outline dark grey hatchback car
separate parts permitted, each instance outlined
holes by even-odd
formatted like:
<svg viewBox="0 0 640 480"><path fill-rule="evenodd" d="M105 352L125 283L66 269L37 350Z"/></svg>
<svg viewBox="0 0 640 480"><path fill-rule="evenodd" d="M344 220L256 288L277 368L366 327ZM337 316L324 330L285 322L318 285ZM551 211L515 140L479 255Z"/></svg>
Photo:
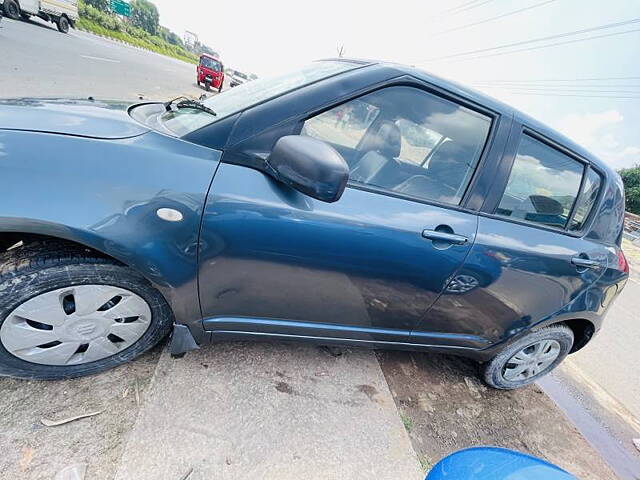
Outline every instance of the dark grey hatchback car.
<svg viewBox="0 0 640 480"><path fill-rule="evenodd" d="M551 371L570 353L584 347L601 327L604 315L628 278L628 266L620 247L623 229L624 198L621 180L612 169L564 137L507 106L465 88L414 69L393 64L338 59L317 62L288 75L251 82L201 102L186 99L133 105L87 100L16 99L0 101L0 190L0 374L24 378L57 379L96 373L135 358L171 332L171 352L177 355L210 343L239 339L307 341L315 343L446 352L478 359L488 385L504 389L520 387Z"/></svg>

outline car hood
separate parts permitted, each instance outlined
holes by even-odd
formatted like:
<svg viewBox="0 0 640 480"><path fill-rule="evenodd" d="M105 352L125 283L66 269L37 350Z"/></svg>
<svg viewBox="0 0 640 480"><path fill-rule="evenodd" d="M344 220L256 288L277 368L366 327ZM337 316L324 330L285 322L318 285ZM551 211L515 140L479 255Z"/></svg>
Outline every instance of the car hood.
<svg viewBox="0 0 640 480"><path fill-rule="evenodd" d="M129 104L124 102L68 99L21 98L0 100L0 129L41 132L104 139L120 139L138 136L150 130L132 119L127 112Z"/></svg>

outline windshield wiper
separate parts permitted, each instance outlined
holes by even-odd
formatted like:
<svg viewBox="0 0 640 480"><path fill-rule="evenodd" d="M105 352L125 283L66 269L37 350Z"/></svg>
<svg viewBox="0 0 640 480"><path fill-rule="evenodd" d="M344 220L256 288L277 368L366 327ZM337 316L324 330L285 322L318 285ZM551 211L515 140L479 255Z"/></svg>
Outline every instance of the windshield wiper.
<svg viewBox="0 0 640 480"><path fill-rule="evenodd" d="M212 109L208 107L200 101L195 100L182 96L173 99L165 103L164 104L166 111L172 111L174 104L177 109L185 108L189 108L199 110L207 113L213 116L217 116L217 113Z"/></svg>

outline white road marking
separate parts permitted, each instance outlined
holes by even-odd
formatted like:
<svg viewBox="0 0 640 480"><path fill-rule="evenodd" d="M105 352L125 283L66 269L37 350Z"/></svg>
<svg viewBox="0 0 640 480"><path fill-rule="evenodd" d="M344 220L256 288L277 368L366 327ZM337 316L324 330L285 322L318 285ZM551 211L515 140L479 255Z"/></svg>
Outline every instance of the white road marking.
<svg viewBox="0 0 640 480"><path fill-rule="evenodd" d="M118 60L111 59L99 57L90 56L86 55L80 55L81 57L89 59L114 63L120 63L120 61Z"/></svg>

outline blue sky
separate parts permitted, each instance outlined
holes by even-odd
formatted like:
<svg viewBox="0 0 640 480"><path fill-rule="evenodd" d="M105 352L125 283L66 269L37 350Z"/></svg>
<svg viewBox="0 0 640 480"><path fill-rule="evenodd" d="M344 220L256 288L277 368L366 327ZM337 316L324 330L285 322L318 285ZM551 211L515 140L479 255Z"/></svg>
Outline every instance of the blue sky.
<svg viewBox="0 0 640 480"><path fill-rule="evenodd" d="M638 23L519 47L524 48L566 40L584 39L590 36L640 29L640 0L459 0L446 2L426 0L364 1L328 0L313 3L297 0L211 2L206 0L154 0L160 11L161 23L177 32L187 29L198 33L202 41L219 50L227 65L262 75L276 74L315 59L336 55L337 45L344 45L347 56L384 59L413 64L432 72L474 87L510 104L560 130L617 168L640 164L640 98L595 98L585 91L600 91L594 95L640 97L640 31L510 54L472 59L465 56L445 60L440 57L635 19ZM441 32L531 6L535 8L446 34ZM579 78L639 77L627 80L583 81ZM551 79L573 79L567 82L546 82ZM487 52L501 53L512 49Z"/></svg>

